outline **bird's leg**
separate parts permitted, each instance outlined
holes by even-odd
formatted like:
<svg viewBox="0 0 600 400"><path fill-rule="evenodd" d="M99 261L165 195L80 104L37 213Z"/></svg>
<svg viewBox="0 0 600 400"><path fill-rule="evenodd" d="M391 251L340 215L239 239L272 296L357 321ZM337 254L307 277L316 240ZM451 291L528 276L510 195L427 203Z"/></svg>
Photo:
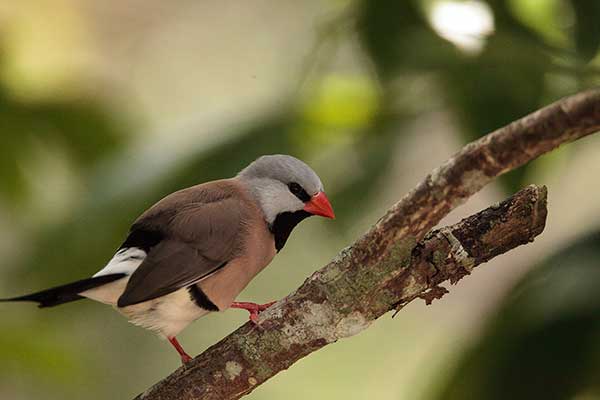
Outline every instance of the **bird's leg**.
<svg viewBox="0 0 600 400"><path fill-rule="evenodd" d="M184 365L192 360L192 357L187 354L176 338L177 337L168 337L169 342L170 342L179 354L181 358L182 364L185 364Z"/></svg>
<svg viewBox="0 0 600 400"><path fill-rule="evenodd" d="M263 304L258 304L250 302L234 302L229 306L232 308L237 308L247 310L250 314L249 319L256 324L258 321L258 316L261 312L265 310L275 303L275 301Z"/></svg>

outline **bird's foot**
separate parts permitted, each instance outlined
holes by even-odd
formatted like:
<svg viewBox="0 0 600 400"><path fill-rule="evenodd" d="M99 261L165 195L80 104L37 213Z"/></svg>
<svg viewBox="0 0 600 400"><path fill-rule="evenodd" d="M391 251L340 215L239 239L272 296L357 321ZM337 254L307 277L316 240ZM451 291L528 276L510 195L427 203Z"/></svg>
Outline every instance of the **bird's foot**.
<svg viewBox="0 0 600 400"><path fill-rule="evenodd" d="M258 324L258 317L260 313L268 308L275 303L275 301L263 304L258 304L250 302L234 302L229 306L232 308L236 308L243 309L249 312L250 314L249 318L253 323Z"/></svg>
<svg viewBox="0 0 600 400"><path fill-rule="evenodd" d="M187 363L191 362L193 358L187 354L183 354L182 353L181 358L182 365L186 365Z"/></svg>
<svg viewBox="0 0 600 400"><path fill-rule="evenodd" d="M191 362L193 358L187 354L183 354L182 356L181 354L181 359L182 365L186 365L187 363Z"/></svg>
<svg viewBox="0 0 600 400"><path fill-rule="evenodd" d="M168 339L169 341L173 346L179 354L181 358L182 364L185 365L191 361L192 361L192 357L188 355L180 344L175 337L169 337Z"/></svg>

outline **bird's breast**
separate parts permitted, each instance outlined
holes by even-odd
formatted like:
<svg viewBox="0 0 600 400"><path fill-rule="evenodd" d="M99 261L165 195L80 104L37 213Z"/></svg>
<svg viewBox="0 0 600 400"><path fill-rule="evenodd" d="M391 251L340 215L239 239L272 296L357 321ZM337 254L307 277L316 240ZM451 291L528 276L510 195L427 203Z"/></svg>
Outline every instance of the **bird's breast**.
<svg viewBox="0 0 600 400"><path fill-rule="evenodd" d="M226 266L216 273L199 282L198 284L207 297L221 310L227 309L240 293L257 274L269 264L277 253L273 236L264 222L260 220L260 224L256 223L251 225L253 228L248 231L247 237L239 256L228 262Z"/></svg>

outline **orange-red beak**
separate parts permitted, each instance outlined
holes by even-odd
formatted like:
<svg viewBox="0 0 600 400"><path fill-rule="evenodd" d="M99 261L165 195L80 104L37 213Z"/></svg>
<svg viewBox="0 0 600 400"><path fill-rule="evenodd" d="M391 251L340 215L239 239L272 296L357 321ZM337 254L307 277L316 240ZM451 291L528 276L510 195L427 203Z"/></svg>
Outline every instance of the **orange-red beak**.
<svg viewBox="0 0 600 400"><path fill-rule="evenodd" d="M305 204L304 211L305 211L311 214L322 216L328 218L334 219L335 215L331 205L327 197L324 192L318 192Z"/></svg>

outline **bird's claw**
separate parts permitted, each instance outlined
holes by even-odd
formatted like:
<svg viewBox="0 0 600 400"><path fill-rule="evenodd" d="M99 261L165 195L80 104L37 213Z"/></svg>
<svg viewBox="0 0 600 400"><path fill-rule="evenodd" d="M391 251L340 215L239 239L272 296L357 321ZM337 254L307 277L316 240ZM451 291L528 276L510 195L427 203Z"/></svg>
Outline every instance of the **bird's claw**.
<svg viewBox="0 0 600 400"><path fill-rule="evenodd" d="M181 361L183 365L185 365L190 362L192 361L192 357L187 354L183 354L182 356L181 354Z"/></svg>
<svg viewBox="0 0 600 400"><path fill-rule="evenodd" d="M263 304L259 304L248 302L233 302L230 307L235 308L244 309L250 313L249 318L254 324L258 325L258 317L261 312L266 310L275 303L275 301Z"/></svg>
<svg viewBox="0 0 600 400"><path fill-rule="evenodd" d="M191 361L192 361L192 357L186 353L182 346L179 343L175 337L168 337L169 342L170 342L179 354L183 365L185 365Z"/></svg>

